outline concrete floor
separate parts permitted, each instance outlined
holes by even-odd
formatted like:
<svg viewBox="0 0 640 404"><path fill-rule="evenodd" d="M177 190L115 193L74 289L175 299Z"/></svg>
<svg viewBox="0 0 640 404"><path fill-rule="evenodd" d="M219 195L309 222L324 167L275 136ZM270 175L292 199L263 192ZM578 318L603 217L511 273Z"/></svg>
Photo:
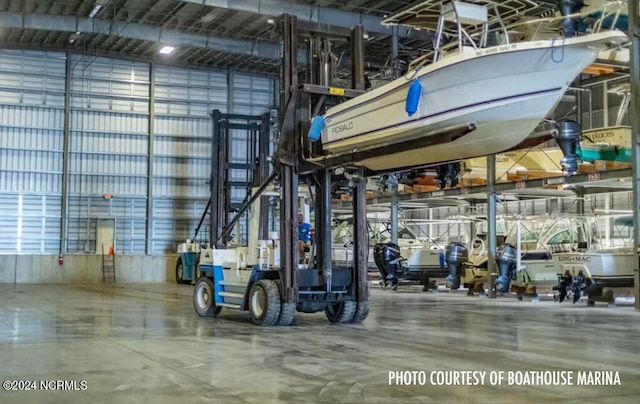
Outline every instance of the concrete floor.
<svg viewBox="0 0 640 404"><path fill-rule="evenodd" d="M0 285L0 380L87 380L87 391L61 392L24 391L8 392L0 390L0 403L32 403L53 402L76 403L266 403L270 402L389 403L411 402L466 403L639 403L640 391L640 314L629 307L619 308L560 305L549 302L534 303L407 291L373 291L371 317L362 325L341 326L329 325L323 314L298 314L296 327L262 329L251 324L247 314L224 310L218 319L197 318L191 304L191 286L170 284L116 285ZM388 372L392 370L464 370L506 371L529 370L619 370L622 386L523 387L507 386L444 387L427 384L423 386L389 386Z"/></svg>

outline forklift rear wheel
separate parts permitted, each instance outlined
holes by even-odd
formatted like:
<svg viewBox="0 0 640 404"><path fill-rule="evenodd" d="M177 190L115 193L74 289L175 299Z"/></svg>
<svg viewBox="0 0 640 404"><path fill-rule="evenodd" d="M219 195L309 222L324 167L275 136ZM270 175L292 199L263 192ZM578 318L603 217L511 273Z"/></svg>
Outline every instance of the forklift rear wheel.
<svg viewBox="0 0 640 404"><path fill-rule="evenodd" d="M353 321L355 313L356 313L357 303L353 301L342 301L344 302L328 303L325 309L325 314L329 321L333 323L349 323Z"/></svg>
<svg viewBox="0 0 640 404"><path fill-rule="evenodd" d="M262 326L271 326L276 325L280 317L281 303L279 290L277 285L273 280L263 279L254 283L251 287L249 297L249 311L254 324Z"/></svg>
<svg viewBox="0 0 640 404"><path fill-rule="evenodd" d="M178 258L176 265L175 273L176 283L180 284L184 283L183 274L183 267L181 258Z"/></svg>
<svg viewBox="0 0 640 404"><path fill-rule="evenodd" d="M197 282L194 288L193 297L193 301L194 307L198 315L202 317L216 317L221 311L222 307L215 305L213 280L207 277L201 277Z"/></svg>

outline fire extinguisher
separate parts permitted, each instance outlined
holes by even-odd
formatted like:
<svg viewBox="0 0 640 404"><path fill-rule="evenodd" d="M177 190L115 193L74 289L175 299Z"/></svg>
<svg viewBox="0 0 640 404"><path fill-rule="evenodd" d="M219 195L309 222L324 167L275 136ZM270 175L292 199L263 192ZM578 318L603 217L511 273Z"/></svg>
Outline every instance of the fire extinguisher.
<svg viewBox="0 0 640 404"><path fill-rule="evenodd" d="M58 263L61 267L64 263L64 258L62 254L60 254L58 258Z"/></svg>

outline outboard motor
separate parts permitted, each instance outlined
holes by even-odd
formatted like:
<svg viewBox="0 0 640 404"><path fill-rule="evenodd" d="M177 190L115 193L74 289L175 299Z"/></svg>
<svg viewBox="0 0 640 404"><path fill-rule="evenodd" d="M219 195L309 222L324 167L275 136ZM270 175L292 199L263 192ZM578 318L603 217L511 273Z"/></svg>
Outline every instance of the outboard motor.
<svg viewBox="0 0 640 404"><path fill-rule="evenodd" d="M584 290L587 286L587 281L585 276L582 270L580 270L577 275L573 279L572 287L573 297L573 303L575 304L579 299L581 295L582 290Z"/></svg>
<svg viewBox="0 0 640 404"><path fill-rule="evenodd" d="M517 253L517 249L512 244L506 243L499 247L496 252L496 263L498 267L500 275L496 281L496 287L498 292L505 293L509 292L510 282L516 279Z"/></svg>
<svg viewBox="0 0 640 404"><path fill-rule="evenodd" d="M557 290L559 293L559 297L558 301L561 303L564 301L568 293L568 289L572 284L573 278L570 272L567 269L563 275L559 275L558 280L558 285L553 287L553 290Z"/></svg>
<svg viewBox="0 0 640 404"><path fill-rule="evenodd" d="M444 189L448 185L452 188L456 187L459 181L460 165L459 161L458 162L450 163L443 164L436 166L436 172L437 174L435 178L439 181L440 189Z"/></svg>
<svg viewBox="0 0 640 404"><path fill-rule="evenodd" d="M467 247L460 243L452 243L447 246L445 253L445 261L449 271L449 275L445 278L450 284L451 289L458 289L460 286L462 272L464 269L464 265L469 259L469 253Z"/></svg>
<svg viewBox="0 0 640 404"><path fill-rule="evenodd" d="M396 244L388 242L390 243L379 243L374 246L374 261L381 275L381 279L386 287L388 281L391 281L393 287L397 286L398 278L402 275L403 269L402 263L403 259L401 256L400 247Z"/></svg>
<svg viewBox="0 0 640 404"><path fill-rule="evenodd" d="M566 37L573 37L576 35L577 27L579 21L577 19L568 17L569 15L579 13L585 5L582 0L558 0L557 5L559 9L562 16L566 17L562 23L561 33Z"/></svg>
<svg viewBox="0 0 640 404"><path fill-rule="evenodd" d="M576 173L578 169L578 160L577 151L582 133L581 125L577 122L570 120L564 120L558 122L559 129L558 134L555 138L557 144L562 151L564 156L561 160L560 163L568 174L572 175Z"/></svg>

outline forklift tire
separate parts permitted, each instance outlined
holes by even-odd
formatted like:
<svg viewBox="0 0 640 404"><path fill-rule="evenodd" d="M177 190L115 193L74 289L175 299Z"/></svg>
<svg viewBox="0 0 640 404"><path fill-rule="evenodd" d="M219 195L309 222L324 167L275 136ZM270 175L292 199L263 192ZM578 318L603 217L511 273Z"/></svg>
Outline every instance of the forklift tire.
<svg viewBox="0 0 640 404"><path fill-rule="evenodd" d="M180 284L184 283L183 274L183 267L181 258L178 258L177 262L176 263L175 273L176 283Z"/></svg>
<svg viewBox="0 0 640 404"><path fill-rule="evenodd" d="M349 323L353 321L357 306L357 302L353 301L344 301L342 302L328 303L325 309L325 314L329 321L333 323Z"/></svg>
<svg viewBox="0 0 640 404"><path fill-rule="evenodd" d="M194 288L193 297L193 302L196 313L202 317L216 317L220 312L222 308L221 306L216 306L215 302L213 280L207 277L201 277L197 282Z"/></svg>
<svg viewBox="0 0 640 404"><path fill-rule="evenodd" d="M368 316L370 309L369 301L365 301L361 302L358 302L357 305L353 319L352 323L360 323L364 321Z"/></svg>
<svg viewBox="0 0 640 404"><path fill-rule="evenodd" d="M276 325L281 326L288 326L292 324L294 319L297 308L295 303L281 303L281 307L279 319ZM282 287L282 282L279 280L275 280L276 285L277 285L280 292Z"/></svg>
<svg viewBox="0 0 640 404"><path fill-rule="evenodd" d="M249 310L253 324L261 326L275 326L279 319L281 310L281 300L279 290L277 285L273 280L263 279L254 283L251 287L249 294Z"/></svg>
<svg viewBox="0 0 640 404"><path fill-rule="evenodd" d="M283 326L287 326L291 325L294 320L296 311L296 303L282 303L279 318L277 325Z"/></svg>

